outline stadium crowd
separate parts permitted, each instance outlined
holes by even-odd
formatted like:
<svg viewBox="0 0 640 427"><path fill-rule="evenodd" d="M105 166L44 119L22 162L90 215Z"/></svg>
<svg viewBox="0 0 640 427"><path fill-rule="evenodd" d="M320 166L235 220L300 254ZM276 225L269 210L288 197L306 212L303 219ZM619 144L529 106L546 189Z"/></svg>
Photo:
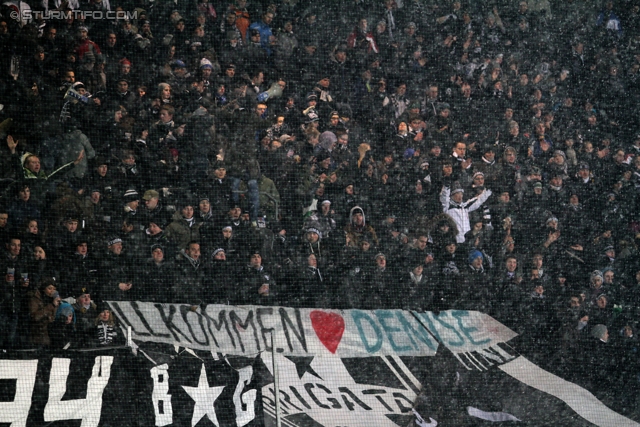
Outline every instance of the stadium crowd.
<svg viewBox="0 0 640 427"><path fill-rule="evenodd" d="M123 341L105 302L128 300L185 303L197 311L208 304L253 304L350 309L480 310L519 332L524 346L545 348L543 356L564 365L596 366L598 381L638 385L636 329L640 299L640 209L640 18L638 1L506 1L364 0L315 2L277 1L64 0L28 3L41 19L12 19L15 3L3 4L0 25L0 177L2 184L0 216L1 265L0 347L96 346ZM76 12L122 11L134 14L113 20ZM63 19L43 19L53 12L63 13Z"/></svg>

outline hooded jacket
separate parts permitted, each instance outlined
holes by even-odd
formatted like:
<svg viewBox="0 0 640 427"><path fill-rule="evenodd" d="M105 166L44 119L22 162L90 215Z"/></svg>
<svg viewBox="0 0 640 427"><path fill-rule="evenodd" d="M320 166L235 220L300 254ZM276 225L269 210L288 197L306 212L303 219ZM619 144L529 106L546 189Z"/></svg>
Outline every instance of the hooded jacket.
<svg viewBox="0 0 640 427"><path fill-rule="evenodd" d="M350 210L349 219L349 224L346 226L345 231L348 242L347 246L359 247L361 241L364 237L376 247L380 244L373 226L367 225L363 209L359 206L355 206ZM359 210L362 214L363 218L363 224L360 226L355 225L353 217L354 213Z"/></svg>

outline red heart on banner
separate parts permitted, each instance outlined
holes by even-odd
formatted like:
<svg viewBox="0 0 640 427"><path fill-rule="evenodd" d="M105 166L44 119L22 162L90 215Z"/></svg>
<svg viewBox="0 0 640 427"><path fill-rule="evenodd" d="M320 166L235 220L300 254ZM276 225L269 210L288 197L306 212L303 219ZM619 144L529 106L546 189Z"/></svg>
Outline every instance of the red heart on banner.
<svg viewBox="0 0 640 427"><path fill-rule="evenodd" d="M321 342L331 353L335 354L344 332L345 326L344 319L337 313L315 310L310 312L310 316L312 326Z"/></svg>

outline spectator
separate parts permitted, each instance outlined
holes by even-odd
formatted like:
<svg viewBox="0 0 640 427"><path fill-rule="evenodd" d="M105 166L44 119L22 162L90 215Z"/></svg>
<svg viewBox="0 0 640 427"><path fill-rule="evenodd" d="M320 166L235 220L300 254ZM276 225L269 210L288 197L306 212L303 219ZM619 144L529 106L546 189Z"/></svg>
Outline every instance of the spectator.
<svg viewBox="0 0 640 427"><path fill-rule="evenodd" d="M39 220L41 215L40 211L36 203L31 198L31 190L28 182L24 182L17 187L16 196L9 208L9 213L16 228L21 227L30 219Z"/></svg>
<svg viewBox="0 0 640 427"><path fill-rule="evenodd" d="M345 228L346 236L346 242L347 246L358 246L362 240L365 239L377 247L379 243L375 230L371 225L367 225L363 209L359 206L355 206L350 210L349 223Z"/></svg>
<svg viewBox="0 0 640 427"><path fill-rule="evenodd" d="M204 267L201 266L201 257L200 244L195 241L190 241L182 251L177 256L174 268L174 276L172 290L172 300L189 304L192 308L197 307L204 303L203 297L204 289Z"/></svg>
<svg viewBox="0 0 640 427"><path fill-rule="evenodd" d="M98 314L96 304L91 298L90 289L85 286L81 286L75 293L76 297L73 305L75 329L76 338L75 343L79 348L89 347L93 340L94 326L94 322Z"/></svg>
<svg viewBox="0 0 640 427"><path fill-rule="evenodd" d="M134 275L130 262L131 260L124 251L123 242L121 238L117 236L111 236L107 242L107 254L102 258L97 272L100 288L98 294L101 301L121 301L134 300L137 289L133 287Z"/></svg>
<svg viewBox="0 0 640 427"><path fill-rule="evenodd" d="M117 320L107 305L102 305L97 308L98 314L94 321L94 334L95 334L91 343L93 347L115 346L124 344L125 340L118 324Z"/></svg>
<svg viewBox="0 0 640 427"><path fill-rule="evenodd" d="M28 278L28 272L27 257L22 254L21 241L18 237L9 237L5 244L5 249L0 266L0 271L5 273L2 283L2 303L0 307L0 315L2 319L2 324L7 326L1 329L3 344L8 347L15 346L19 347L25 344L24 340L27 333L28 315L27 305L29 298L29 292L34 290L34 286Z"/></svg>
<svg viewBox="0 0 640 427"><path fill-rule="evenodd" d="M457 242L461 243L465 242L465 236L467 232L471 230L469 218L470 213L480 208L482 205L492 194L491 190L483 188L482 192L474 197L463 202L464 192L463 188L457 187L451 188L447 186L443 186L440 195L440 201L443 208L443 212L451 217L455 221L458 231L456 238Z"/></svg>
<svg viewBox="0 0 640 427"><path fill-rule="evenodd" d="M33 345L41 347L48 347L51 343L49 332L50 325L55 321L56 312L61 303L61 299L59 294L56 290L55 280L51 278L44 278L40 283L37 290L31 295L29 300L30 328L30 340Z"/></svg>
<svg viewBox="0 0 640 427"><path fill-rule="evenodd" d="M180 211L180 213L175 213L173 222L166 228L166 236L168 240L180 250L187 248L187 244L191 241L197 241L200 239L199 230L202 223L196 221L194 209L194 204L190 201L183 201Z"/></svg>
<svg viewBox="0 0 640 427"><path fill-rule="evenodd" d="M75 348L77 344L77 336L75 312L72 306L62 301L56 312L54 322L49 325L49 334L52 349L68 349L72 344Z"/></svg>
<svg viewBox="0 0 640 427"><path fill-rule="evenodd" d="M263 266L263 259L260 251L254 250L250 257L249 265L244 268L238 278L238 291L236 297L241 301L262 305L271 305L276 301L277 291L276 284L272 276Z"/></svg>

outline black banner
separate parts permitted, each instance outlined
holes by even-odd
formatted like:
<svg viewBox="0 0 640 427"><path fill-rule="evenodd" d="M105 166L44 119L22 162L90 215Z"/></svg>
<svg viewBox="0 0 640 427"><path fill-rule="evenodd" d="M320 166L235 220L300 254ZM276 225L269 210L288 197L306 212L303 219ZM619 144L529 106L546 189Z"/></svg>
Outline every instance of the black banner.
<svg viewBox="0 0 640 427"><path fill-rule="evenodd" d="M234 427L263 425L261 387L260 378L273 381L259 359L235 358L218 360L209 353L200 354L189 350L173 354L163 352L156 355L164 363L158 363L140 355L134 355L128 347L95 352L33 353L4 354L0 360L0 426L24 427L29 426L73 427L124 426L201 426L210 425Z"/></svg>

